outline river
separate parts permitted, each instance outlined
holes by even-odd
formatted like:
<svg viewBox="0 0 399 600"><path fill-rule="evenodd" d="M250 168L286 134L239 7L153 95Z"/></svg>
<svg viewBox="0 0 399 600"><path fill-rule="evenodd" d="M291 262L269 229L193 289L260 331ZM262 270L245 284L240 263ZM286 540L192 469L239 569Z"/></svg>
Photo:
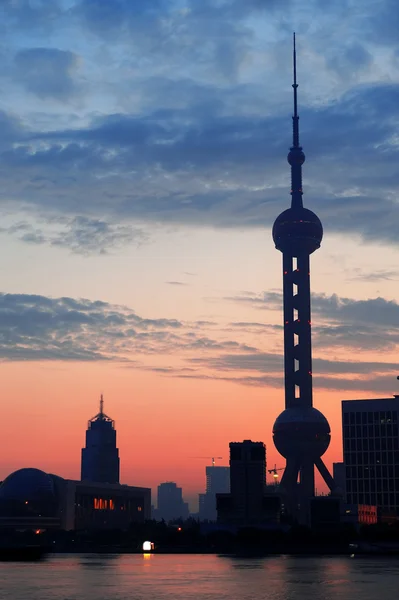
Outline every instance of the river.
<svg viewBox="0 0 399 600"><path fill-rule="evenodd" d="M393 599L398 596L399 574L399 559L382 557L304 557L282 556L256 559L252 558L242 559L210 555L53 555L43 562L33 563L0 563L0 600L174 600L178 598L188 600L308 600L376 600L380 598Z"/></svg>

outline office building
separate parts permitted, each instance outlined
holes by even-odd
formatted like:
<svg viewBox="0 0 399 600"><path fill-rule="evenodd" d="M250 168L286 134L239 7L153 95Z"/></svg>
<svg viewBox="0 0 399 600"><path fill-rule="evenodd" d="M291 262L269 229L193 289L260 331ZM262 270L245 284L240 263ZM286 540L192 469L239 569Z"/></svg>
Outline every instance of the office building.
<svg viewBox="0 0 399 600"><path fill-rule="evenodd" d="M255 526L261 526L271 521L275 522L279 521L280 499L276 494L270 495L266 493L266 448L262 442L253 442L248 439L240 443L234 442L230 443L230 494L217 494L217 520L219 524L234 525L238 527Z"/></svg>
<svg viewBox="0 0 399 600"><path fill-rule="evenodd" d="M341 497L344 498L346 497L346 485L345 466L344 462L337 462L333 464L333 478L336 485L339 490L341 490Z"/></svg>
<svg viewBox="0 0 399 600"><path fill-rule="evenodd" d="M158 485L157 496L157 508L155 514L155 518L158 520L164 520L167 522L180 519L187 519L189 515L189 511L188 504L184 502L183 498L182 489L174 482L165 482Z"/></svg>
<svg viewBox="0 0 399 600"><path fill-rule="evenodd" d="M216 503L216 494L221 493L229 493L230 489L230 468L226 466L215 466L206 466L206 493L199 495L199 519L202 521L214 521L217 519Z"/></svg>
<svg viewBox="0 0 399 600"><path fill-rule="evenodd" d="M293 141L287 158L291 168L291 207L283 211L274 222L272 234L275 246L282 254L283 290L284 354L285 409L276 419L273 429L273 440L278 451L287 460L279 491L284 495L285 509L302 524L310 524L310 502L315 493L315 475L314 471L315 465L329 488L334 491L336 486L321 457L326 451L330 442L330 427L324 415L313 406L311 330L310 255L320 248L323 235L323 227L317 215L303 206L302 166L305 161L305 155L299 141L299 119L297 107L297 81L295 40L294 36L293 68L294 72L293 88L294 92Z"/></svg>
<svg viewBox="0 0 399 600"><path fill-rule="evenodd" d="M82 449L81 464L81 480L86 482L107 483L119 483L119 473L120 469L119 452L116 443L116 433L114 421L104 413L103 408L104 402L101 394L99 413L94 417L88 421L88 425L86 433L86 446Z"/></svg>
<svg viewBox="0 0 399 600"><path fill-rule="evenodd" d="M398 519L399 513L399 395L391 398L356 400L342 401L342 412L343 442L345 473L346 500L349 505L373 505L377 506L380 519L388 521Z"/></svg>
<svg viewBox="0 0 399 600"><path fill-rule="evenodd" d="M33 468L25 468L10 474L0 486L0 529L51 530L79 530L128 529L133 523L141 523L151 518L151 490L146 488L115 484L68 480Z"/></svg>

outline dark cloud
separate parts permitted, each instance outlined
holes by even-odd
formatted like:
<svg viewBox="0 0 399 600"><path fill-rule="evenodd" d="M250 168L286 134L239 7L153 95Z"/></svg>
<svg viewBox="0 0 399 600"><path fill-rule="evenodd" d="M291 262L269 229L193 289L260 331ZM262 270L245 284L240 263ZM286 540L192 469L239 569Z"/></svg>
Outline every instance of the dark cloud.
<svg viewBox="0 0 399 600"><path fill-rule="evenodd" d="M131 225L123 225L112 223L99 219L93 219L82 216L78 216L72 219L63 219L49 222L45 230L28 222L20 222L8 227L0 227L0 233L5 233L16 237L25 243L65 248L76 254L87 255L100 254L107 254L127 244L134 244L139 245L148 241L148 236L143 230Z"/></svg>
<svg viewBox="0 0 399 600"><path fill-rule="evenodd" d="M55 26L55 20L61 17L63 13L61 2L57 0L1 0L0 5L0 15L3 26L6 24L13 28L20 29L30 32L34 29L38 29L41 32L47 32Z"/></svg>
<svg viewBox="0 0 399 600"><path fill-rule="evenodd" d="M393 351L399 344L399 304L394 300L389 300L380 297L362 300L340 297L335 294L330 296L323 294L312 294L313 332L314 348L322 350L330 347L353 348L362 350ZM271 291L260 294L253 294L249 292L225 298L225 300L247 305L256 309L278 311L282 311L282 292ZM281 327L274 324L274 328ZM271 327L267 323L265 327Z"/></svg>
<svg viewBox="0 0 399 600"><path fill-rule="evenodd" d="M78 0L74 3L39 0L0 1L0 21L16 57L12 80L18 79L38 100L69 100L77 91L77 55L83 55L86 104L71 128L55 113L46 131L36 114L26 109L22 120L10 114L0 116L5 133L0 140L0 202L10 208L73 218L78 214L106 222L175 223L193 226L242 227L269 227L289 199L289 174L285 158L291 135L290 61L292 22L298 24L301 65L301 134L307 157L304 175L306 202L322 217L326 233L349 234L373 243L399 243L396 226L399 148L395 134L399 117L399 90L394 71L387 74L374 69L379 61L377 42L396 50L390 31L396 31L392 0L359 2L340 0L329 5L320 0L304 3L297 0L152 0ZM29 242L41 243L41 234L32 232L26 235ZM18 103L15 108L10 94L9 109L21 110Z"/></svg>
<svg viewBox="0 0 399 600"><path fill-rule="evenodd" d="M359 268L355 268L348 272L347 280L351 280L367 282L371 282L390 281L399 279L399 270L393 269L383 269L371 272L366 272Z"/></svg>
<svg viewBox="0 0 399 600"><path fill-rule="evenodd" d="M48 210L70 212L84 206L89 216L101 207L102 212L107 211L113 218L227 227L268 227L284 205L281 200L281 182L290 177L284 159L289 137L281 134L290 127L288 117L223 116L212 106L207 111L183 109L158 111L145 116L113 115L94 119L88 128L28 134L26 130L13 130L16 139L2 155L1 183L6 197ZM398 184L396 167L399 152L392 138L392 125L399 116L399 86L391 84L372 89L360 88L330 107L305 111L306 133L313 158L306 178L313 183L307 194L308 203L322 218L327 232L353 233L371 241L397 243L396 205L391 193L392 186ZM373 169L364 171L364 165L368 160L374 164ZM348 195L349 188L359 189L357 195ZM345 180L339 175L345 163ZM159 193L160 184L165 191Z"/></svg>
<svg viewBox="0 0 399 600"><path fill-rule="evenodd" d="M231 371L237 372L242 371L254 371L272 374L278 372L283 372L283 355L268 353L256 352L251 354L250 352L244 355L237 354L233 355L228 354L216 357L194 358L191 362L195 364L205 364L209 367L216 370ZM315 374L328 375L343 375L347 374L358 375L364 375L397 372L398 364L394 363L375 362L365 361L348 361L330 360L319 358L313 358L313 370Z"/></svg>
<svg viewBox="0 0 399 600"><path fill-rule="evenodd" d="M152 319L140 317L131 309L121 306L115 306L104 302L64 297L55 299L37 295L17 294L0 294L0 358L4 360L73 360L78 361L91 360L136 361L138 355L152 357L153 362L159 357L180 353L181 357L191 353L200 356L204 353L213 352L256 352L255 348L233 340L213 339L207 336L206 329L208 323L199 321L192 323L186 323L173 319Z"/></svg>
<svg viewBox="0 0 399 600"><path fill-rule="evenodd" d="M238 354L234 355L226 354L215 357L206 357L191 359L191 364L211 369L212 373L208 374L199 369L196 373L186 374L175 370L174 375L183 378L215 379L253 386L268 386L283 389L283 355L257 352L243 355ZM373 362L367 361L344 361L315 358L313 362L313 378L315 389L346 390L366 390L376 393L380 391L391 392L395 389L395 377L398 367L396 363ZM261 373L254 375L248 373ZM246 375L241 375L242 371Z"/></svg>
<svg viewBox="0 0 399 600"><path fill-rule="evenodd" d="M395 329L399 329L399 304L394 300L390 300L380 297L363 300L341 297L336 294L330 296L325 294L312 294L312 312L330 321L340 321L344 323L374 325L378 325ZM227 297L226 300L241 303L245 303L257 308L272 310L281 310L283 298L281 292L270 291L262 294L242 295Z"/></svg>
<svg viewBox="0 0 399 600"><path fill-rule="evenodd" d="M30 48L19 51L15 57L15 63L14 76L16 80L23 84L26 90L34 94L43 99L51 98L63 101L67 100L77 92L78 87L74 77L78 64L78 57L74 53L54 48Z"/></svg>
<svg viewBox="0 0 399 600"><path fill-rule="evenodd" d="M385 393L391 396L395 389L395 383L392 377L383 376L364 379L334 378L318 377L314 377L315 393L315 404L318 405L317 398L317 390L329 390L345 392L353 391L362 392L367 392L371 394ZM262 376L227 376L209 375L198 372L196 373L176 373L175 371L174 376L185 379L195 379L223 381L254 387L271 387L279 389L283 389L283 378L268 375Z"/></svg>
<svg viewBox="0 0 399 600"><path fill-rule="evenodd" d="M55 299L42 296L22 294L0 294L0 359L10 361L37 360L70 361L115 361L124 363L131 368L150 370L165 376L219 379L249 385L267 385L283 388L283 356L277 352L264 352L242 341L220 337L214 338L207 335L207 328L216 324L202 321L191 323L170 319L153 319L143 318L127 307L112 305L106 302L64 297ZM332 360L315 356L313 362L315 387L328 389L388 391L399 366L393 362ZM175 366L165 364L165 358L172 354L176 362Z"/></svg>

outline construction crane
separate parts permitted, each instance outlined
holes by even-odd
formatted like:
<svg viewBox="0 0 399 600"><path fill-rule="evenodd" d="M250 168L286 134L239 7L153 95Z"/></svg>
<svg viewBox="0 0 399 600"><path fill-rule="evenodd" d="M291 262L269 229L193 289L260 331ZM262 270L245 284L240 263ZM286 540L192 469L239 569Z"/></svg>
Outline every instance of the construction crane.
<svg viewBox="0 0 399 600"><path fill-rule="evenodd" d="M273 469L269 469L268 472L269 474L273 474L273 477L275 481L276 484L279 476L278 473L279 471L283 471L285 469L283 468L278 468L277 469L276 464Z"/></svg>
<svg viewBox="0 0 399 600"><path fill-rule="evenodd" d="M215 466L215 461L217 460L221 460L224 458L222 457L213 457L208 456L204 457L193 457L191 458L200 459L211 459L212 463L212 466Z"/></svg>

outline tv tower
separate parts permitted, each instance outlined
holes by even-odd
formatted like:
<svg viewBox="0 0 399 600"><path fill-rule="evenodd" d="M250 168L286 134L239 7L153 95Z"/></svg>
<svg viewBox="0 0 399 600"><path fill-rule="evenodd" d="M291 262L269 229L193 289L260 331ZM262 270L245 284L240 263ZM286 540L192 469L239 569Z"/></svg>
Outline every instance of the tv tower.
<svg viewBox="0 0 399 600"><path fill-rule="evenodd" d="M305 155L299 143L299 121L297 99L296 46L294 33L293 60L293 88L294 94L293 143L287 158L291 168L291 207L280 214L275 221L272 234L276 248L283 253L283 297L284 343L285 409L274 422L273 435L274 444L281 455L286 458L286 466L281 481L281 491L286 497L286 505L289 512L303 524L309 523L309 501L314 495L314 465L318 469L330 490L335 489L334 481L321 458L328 448L330 441L330 427L327 420L322 413L313 407L312 387L310 267L310 255L320 247L323 235L322 224L316 214L303 206L302 173L302 166L305 161Z"/></svg>

